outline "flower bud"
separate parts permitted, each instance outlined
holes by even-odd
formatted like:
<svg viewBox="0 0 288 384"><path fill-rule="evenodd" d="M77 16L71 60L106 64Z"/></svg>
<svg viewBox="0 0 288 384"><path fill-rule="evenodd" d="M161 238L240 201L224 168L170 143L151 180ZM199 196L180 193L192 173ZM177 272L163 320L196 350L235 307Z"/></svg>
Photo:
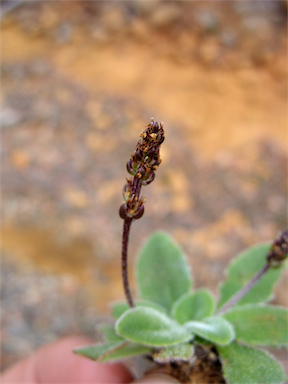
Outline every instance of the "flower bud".
<svg viewBox="0 0 288 384"><path fill-rule="evenodd" d="M144 173L145 175L146 169L143 167L141 167L138 171L137 175L141 175L137 177L139 177L139 178L143 177Z"/></svg>
<svg viewBox="0 0 288 384"><path fill-rule="evenodd" d="M157 160L156 159L152 159L149 164L151 166L157 165Z"/></svg>
<svg viewBox="0 0 288 384"><path fill-rule="evenodd" d="M133 167L134 165L134 163L132 159L131 159L127 162L126 166L128 173L131 173L129 174L134 175L135 173L135 171Z"/></svg>
<svg viewBox="0 0 288 384"><path fill-rule="evenodd" d="M154 147L153 147L147 151L147 155L149 158L153 158L157 152L157 149Z"/></svg>
<svg viewBox="0 0 288 384"><path fill-rule="evenodd" d="M133 218L135 219L139 219L143 216L144 212L144 205L140 205L135 212L135 214L133 214Z"/></svg>
<svg viewBox="0 0 288 384"><path fill-rule="evenodd" d="M154 180L155 176L155 172L152 171L148 177L147 180L143 180L142 183L143 186L147 186L148 185Z"/></svg>
<svg viewBox="0 0 288 384"><path fill-rule="evenodd" d="M153 133L157 133L159 129L159 127L158 122L154 121L153 120L150 124Z"/></svg>
<svg viewBox="0 0 288 384"><path fill-rule="evenodd" d="M127 207L126 203L124 203L120 206L119 213L120 219L121 217L124 221L127 217Z"/></svg>
<svg viewBox="0 0 288 384"><path fill-rule="evenodd" d="M134 154L134 157L135 161L141 161L143 157L143 155L139 149L137 149Z"/></svg>

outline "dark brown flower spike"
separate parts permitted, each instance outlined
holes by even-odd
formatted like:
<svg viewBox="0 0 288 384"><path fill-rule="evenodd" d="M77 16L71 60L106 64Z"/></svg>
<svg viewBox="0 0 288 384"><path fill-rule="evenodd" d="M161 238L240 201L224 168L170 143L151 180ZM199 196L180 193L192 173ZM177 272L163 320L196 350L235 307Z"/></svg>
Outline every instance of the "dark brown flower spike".
<svg viewBox="0 0 288 384"><path fill-rule="evenodd" d="M285 259L287 258L288 254L288 230L284 230L286 231L281 232L277 239L274 242L267 257L267 261L270 267L275 268L276 268L280 267Z"/></svg>
<svg viewBox="0 0 288 384"><path fill-rule="evenodd" d="M220 310L218 314L225 312L233 306L245 295L249 292L262 277L270 268L279 268L287 257L288 245L288 230L282 231L273 243L268 254L266 258L267 262L262 268L251 280L246 283L243 288L236 293Z"/></svg>
<svg viewBox="0 0 288 384"><path fill-rule="evenodd" d="M124 221L122 241L122 275L125 294L128 302L131 307L134 307L134 304L129 285L127 270L127 253L129 237L130 227L133 220L141 218L144 213L144 205L146 198L141 196L140 198L141 187L149 184L155 179L155 172L161 162L160 155L160 146L163 142L165 138L164 134L163 123L158 124L152 117L151 122L141 134L135 149L126 165L127 171L133 177L130 177L124 187L123 192L124 203L120 206L119 213L120 216Z"/></svg>

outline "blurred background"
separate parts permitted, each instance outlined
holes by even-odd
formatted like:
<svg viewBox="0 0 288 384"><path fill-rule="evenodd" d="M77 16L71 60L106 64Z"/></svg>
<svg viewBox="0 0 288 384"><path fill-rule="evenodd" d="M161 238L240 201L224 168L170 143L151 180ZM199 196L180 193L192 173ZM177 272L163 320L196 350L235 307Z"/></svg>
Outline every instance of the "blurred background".
<svg viewBox="0 0 288 384"><path fill-rule="evenodd" d="M1 5L2 67L1 117L2 123L2 310L2 369L45 343L75 333L96 337L95 324L109 313L107 302L124 299L120 271L120 253L122 221L118 216L126 174L126 163L137 142L139 135L152 117L165 123L166 139L161 150L163 162L157 172L155 182L142 190L147 196L145 215L132 226L130 249L130 274L133 282L133 264L137 250L147 236L157 229L168 230L182 246L194 271L195 287L209 287L217 296L217 285L223 279L225 266L234 255L256 242L269 241L286 227L287 135L287 1L167 1L155 0L113 1L3 1ZM274 303L287 306L287 271L276 291Z"/></svg>

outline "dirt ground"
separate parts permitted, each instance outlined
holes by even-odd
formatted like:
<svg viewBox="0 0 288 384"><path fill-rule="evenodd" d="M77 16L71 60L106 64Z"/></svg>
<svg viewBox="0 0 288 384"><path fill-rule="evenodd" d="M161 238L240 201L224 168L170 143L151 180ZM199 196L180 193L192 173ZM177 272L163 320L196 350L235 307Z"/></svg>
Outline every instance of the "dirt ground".
<svg viewBox="0 0 288 384"><path fill-rule="evenodd" d="M166 138L161 156L163 160L153 183L143 190L147 197L145 216L133 226L130 246L131 276L133 281L133 259L145 237L158 228L173 234L186 253L193 268L196 287L209 287L217 296L217 286L230 259L242 249L257 242L271 240L286 226L287 144L287 56L286 5L285 1L232 2L139 0L135 1L56 1L19 2L13 9L4 1L1 24L2 89L1 93L2 145L2 369L26 355L38 346L67 334L83 333L96 338L95 323L109 312L107 302L124 298L120 276L120 250L122 223L118 215L126 173L125 164L134 148L140 134L152 117L165 123ZM273 300L278 304L287 305L287 270Z"/></svg>

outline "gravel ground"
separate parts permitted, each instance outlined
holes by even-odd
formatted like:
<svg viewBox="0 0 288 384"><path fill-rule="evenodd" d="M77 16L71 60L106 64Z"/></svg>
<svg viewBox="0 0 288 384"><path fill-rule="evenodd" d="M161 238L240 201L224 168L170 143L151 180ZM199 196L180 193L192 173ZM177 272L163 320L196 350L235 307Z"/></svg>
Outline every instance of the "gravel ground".
<svg viewBox="0 0 288 384"><path fill-rule="evenodd" d="M3 280L1 290L1 308L2 368L8 366L16 360L26 356L39 346L55 340L59 337L78 334L85 334L97 340L96 323L102 320L99 314L87 301L87 292L72 275L63 275L59 276L38 272L30 263L20 264L11 256L3 255L2 262L2 271Z"/></svg>

